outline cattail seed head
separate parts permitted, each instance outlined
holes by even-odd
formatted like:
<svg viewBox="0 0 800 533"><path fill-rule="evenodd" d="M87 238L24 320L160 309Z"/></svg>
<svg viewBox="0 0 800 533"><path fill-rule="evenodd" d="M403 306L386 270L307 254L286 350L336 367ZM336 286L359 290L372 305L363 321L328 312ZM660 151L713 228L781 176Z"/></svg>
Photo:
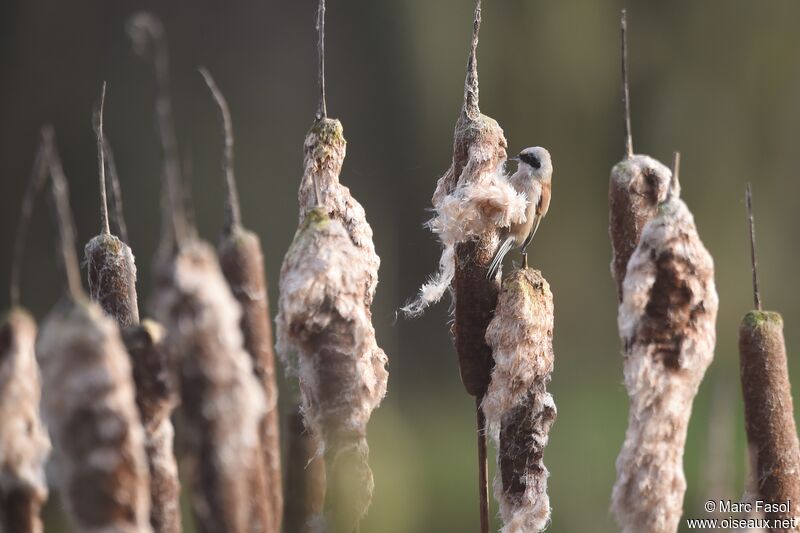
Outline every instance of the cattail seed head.
<svg viewBox="0 0 800 533"><path fill-rule="evenodd" d="M299 193L301 223L282 266L277 331L277 348L289 372L299 377L306 426L321 438L328 472L327 519L335 531L352 531L366 512L371 500L373 482L367 459L366 426L370 416L386 393L387 356L377 344L371 320L371 305L377 283L380 260L375 252L371 230L362 207L339 182L338 175L344 158L346 145L339 120L324 118L315 122L306 138L304 149L304 172Z"/></svg>
<svg viewBox="0 0 800 533"><path fill-rule="evenodd" d="M556 408L552 397L546 390L553 369L554 355L552 342L553 332L553 300L548 283L537 270L521 269L512 273L504 280L493 319L485 334L495 362L490 383L482 404L489 432L498 446L498 468L494 483L495 496L500 505L500 511L503 521L502 533L524 533L541 531L550 523L550 508L547 487L548 470L543 463L543 453L548 441L548 434L556 416Z"/></svg>
<svg viewBox="0 0 800 533"><path fill-rule="evenodd" d="M263 505L267 501L259 427L265 408L263 392L253 372L251 359L242 346L242 337L239 325L241 310L229 289L212 248L204 242L191 240L182 245L172 261L164 262L158 268L155 314L166 329L165 345L176 362L181 390L181 414L185 423L186 451L191 468L192 503L198 526L202 532L229 532L262 531L269 519Z"/></svg>
<svg viewBox="0 0 800 533"><path fill-rule="evenodd" d="M629 261L639 242L643 230L648 221L656 215L659 204L665 200L670 187L672 172L665 166L656 160L646 155L634 155L616 164L612 169L609 186L609 231L611 239L613 255L611 269L618 288L618 299L622 301L623 285ZM679 190L673 194L679 196Z"/></svg>
<svg viewBox="0 0 800 533"><path fill-rule="evenodd" d="M770 502L791 502L789 510L771 509L765 516L771 520L783 520L798 516L797 504L800 500L800 450L794 416L793 403L788 373L782 318L777 312L751 311L745 315L739 329L740 368L745 412L745 424L749 445L754 461L755 498Z"/></svg>
<svg viewBox="0 0 800 533"><path fill-rule="evenodd" d="M133 255L130 247L115 236L108 234L100 234L91 239L85 247L85 259L88 269L88 277L89 293L92 300L97 301L108 315L112 317L123 327L138 324L139 316L136 287L136 268Z"/></svg>
<svg viewBox="0 0 800 533"><path fill-rule="evenodd" d="M140 324L123 330L123 340L131 359L136 390L136 400L145 433L145 447L150 474L151 506L150 522L155 533L177 533L181 532L180 497L180 485L176 460L173 450L174 428L170 417L177 403L177 396L172 367L169 363L163 341L165 333L163 327L153 320L146 319Z"/></svg>
<svg viewBox="0 0 800 533"><path fill-rule="evenodd" d="M130 364L115 322L106 316L98 305L86 301L69 299L59 303L46 319L37 346L43 377L43 411L54 445L54 464L60 493L76 528L83 532L149 532L149 478L144 447L144 435L136 407Z"/></svg>
<svg viewBox="0 0 800 533"><path fill-rule="evenodd" d="M639 244L631 257L624 282L623 298L619 309L618 324L623 343L625 384L630 398L629 424L622 450L617 460L617 478L612 497L612 508L623 531L675 532L678 527L686 484L682 463L686 434L694 396L713 357L718 299L714 281L714 266L712 258L699 238L692 215L683 201L674 196L659 207L654 217L644 227Z"/></svg>
<svg viewBox="0 0 800 533"><path fill-rule="evenodd" d="M32 317L20 308L13 308L0 322L0 530L9 532L30 533L42 533L40 510L48 495L44 467L51 448L47 432L42 423L39 411L41 388L39 372L34 351L36 332L36 325Z"/></svg>

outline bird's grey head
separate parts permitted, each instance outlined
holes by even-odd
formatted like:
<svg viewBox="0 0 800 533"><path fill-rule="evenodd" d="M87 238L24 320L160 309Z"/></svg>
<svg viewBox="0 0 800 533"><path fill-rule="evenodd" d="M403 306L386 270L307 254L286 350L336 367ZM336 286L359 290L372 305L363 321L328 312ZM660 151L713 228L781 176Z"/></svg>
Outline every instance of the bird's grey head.
<svg viewBox="0 0 800 533"><path fill-rule="evenodd" d="M539 147L530 147L521 151L518 157L516 158L519 163L521 169L527 170L533 178L547 180L551 179L553 170L550 154L545 148Z"/></svg>

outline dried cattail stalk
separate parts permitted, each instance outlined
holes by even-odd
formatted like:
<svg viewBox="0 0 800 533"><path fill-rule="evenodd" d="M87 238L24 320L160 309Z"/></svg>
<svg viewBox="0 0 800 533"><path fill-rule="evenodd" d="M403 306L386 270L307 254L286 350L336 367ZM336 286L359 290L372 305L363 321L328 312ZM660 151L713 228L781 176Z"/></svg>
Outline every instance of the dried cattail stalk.
<svg viewBox="0 0 800 533"><path fill-rule="evenodd" d="M715 287L713 260L699 238L692 215L683 201L672 193L642 232L641 239L630 260L624 282L623 299L619 309L618 324L624 348L624 366L625 382L630 399L629 423L624 444L617 461L617 478L612 497L612 508L623 532L675 532L678 526L686 484L682 463L687 428L693 400L704 374L713 357L718 299Z"/></svg>
<svg viewBox="0 0 800 533"><path fill-rule="evenodd" d="M670 186L671 173L668 168L656 160L646 155L634 155L630 127L629 94L627 76L627 68L626 13L623 9L621 19L623 99L626 132L625 139L626 153L624 159L612 168L609 185L609 230L613 254L611 269L617 284L619 301L622 302L623 286L629 260L639 242L643 230L648 221L656 215L659 204L665 200Z"/></svg>
<svg viewBox="0 0 800 533"><path fill-rule="evenodd" d="M772 503L790 502L786 509L778 506L766 510L765 517L774 523L780 520L784 527L773 526L776 531L800 531L800 512L796 508L800 499L800 449L795 422L783 329L783 320L780 314L762 310L758 279L751 189L749 183L746 190L746 203L748 215L754 300L756 309L747 313L743 319L739 329L739 345L741 378L745 412L745 423L750 453L755 496L764 501Z"/></svg>
<svg viewBox="0 0 800 533"><path fill-rule="evenodd" d="M278 404L278 392L276 380L272 332L262 247L256 234L242 227L239 203L234 174L233 153L233 129L229 110L224 97L207 70L200 71L213 95L222 116L225 145L225 156L223 160L226 189L226 214L222 234L217 249L222 270L234 296L242 307L241 327L244 337L244 347L251 356L255 373L264 390L266 402L266 413L260 424L260 436L264 454L271 521L269 532L280 533L283 507Z"/></svg>
<svg viewBox="0 0 800 533"><path fill-rule="evenodd" d="M314 533L315 522L322 513L324 508L326 476L324 459L317 454L322 445L318 437L305 427L302 413L298 407L288 418L287 474L284 519L284 530L288 532L303 533Z"/></svg>
<svg viewBox="0 0 800 533"><path fill-rule="evenodd" d="M547 492L547 480L549 473L543 463L543 452L548 440L548 434L556 416L556 408L552 397L546 390L553 369L554 355L552 343L553 329L553 301L549 286L538 270L522 269L514 272L504 280L494 317L487 330L486 339L491 348L495 363L490 384L482 404L487 419L489 432L498 447L498 466L494 484L495 497L500 505L500 511L503 521L502 533L531 533L543 530L550 522L550 507Z"/></svg>
<svg viewBox="0 0 800 533"><path fill-rule="evenodd" d="M151 509L150 522L155 533L179 533L181 529L180 498L180 485L176 460L173 450L174 428L170 417L177 403L177 398L172 370L163 344L164 330L158 323L146 318L141 324L124 329L122 333L125 346L131 359L133 376L136 387L136 401L145 433L145 448L150 474Z"/></svg>
<svg viewBox="0 0 800 533"><path fill-rule="evenodd" d="M126 30L131 40L134 50L138 55L151 61L155 73L156 89L156 109L157 129L163 157L163 182L165 195L162 201L163 213L162 222L163 228L159 252L160 260L168 261L179 241L190 236L182 194L182 184L178 145L175 131L170 94L169 56L164 27L160 19L150 12L139 12L130 17L126 24Z"/></svg>
<svg viewBox="0 0 800 533"><path fill-rule="evenodd" d="M49 168L69 294L47 317L37 344L37 351L42 368L43 384L43 411L54 445L54 467L61 496L77 529L83 532L117 531L149 532L149 479L144 449L144 435L136 407L130 365L116 323L105 315L99 306L87 300L80 285L66 180L55 147L51 130L45 128L43 135L45 155Z"/></svg>
<svg viewBox="0 0 800 533"><path fill-rule="evenodd" d="M338 180L347 148L341 123L325 115L323 68L324 0L320 0L318 15L320 74L320 100L317 117L305 139L304 152L304 171L299 190L300 226L282 265L277 330L277 347L289 373L298 376L306 426L320 438L327 468L326 523L331 531L350 533L355 530L370 505L374 483L369 465L366 427L371 414L385 395L388 374L385 368L387 356L377 344L371 318L371 306L377 283L380 260L375 251L370 228L363 208Z"/></svg>
<svg viewBox="0 0 800 533"><path fill-rule="evenodd" d="M103 116L106 87L104 82L98 108L95 114L94 126L97 138L98 163L100 183L101 219L101 233L90 240L86 245L84 250L88 273L89 294L93 301L97 301L105 311L123 327L137 324L139 320L138 304L136 290L136 268L133 255L129 246L110 232L106 188L105 155L106 151L103 130Z"/></svg>
<svg viewBox="0 0 800 533"><path fill-rule="evenodd" d="M20 293L19 282L23 251L35 197L45 184L47 173L44 145L37 149L32 171L24 194L12 259L10 286L11 309L0 322L0 531L27 533L41 533L43 527L39 512L49 493L45 477L45 464L51 449L50 440L40 418L41 383L34 349L37 325L31 315L19 306Z"/></svg>
<svg viewBox="0 0 800 533"><path fill-rule="evenodd" d="M432 200L436 215L430 226L440 234L444 249L440 261L439 272L423 286L417 298L403 309L407 315L415 316L440 299L449 287L454 293L455 320L453 330L461 378L467 392L476 398L478 447L480 531L486 533L489 529L488 492L484 422L479 406L489 384L493 363L491 351L485 340L486 331L496 306L499 288L499 274L489 278L489 267L499 244L499 228L523 220L526 202L510 188L503 189L504 180L496 178L502 175L506 154L507 143L502 129L496 121L480 112L477 64L477 49L481 18L481 1L476 0L471 45L465 82L463 107L455 127L452 165L438 181Z"/></svg>
<svg viewBox="0 0 800 533"><path fill-rule="evenodd" d="M266 506L267 496L259 434L259 424L264 414L264 395L254 375L250 358L243 348L239 325L241 310L226 283L212 248L200 241L181 242L175 259L159 264L155 305L156 315L166 330L165 345L177 363L181 395L181 411L186 432L186 452L191 468L192 503L199 531L211 533L265 531L270 519Z"/></svg>
<svg viewBox="0 0 800 533"><path fill-rule="evenodd" d="M19 307L14 307L6 316L0 325L0 531L26 533L42 533L40 511L48 495L44 467L51 448L49 438L40 418L39 407L41 392L40 378L34 350L36 331L36 325L32 317Z"/></svg>

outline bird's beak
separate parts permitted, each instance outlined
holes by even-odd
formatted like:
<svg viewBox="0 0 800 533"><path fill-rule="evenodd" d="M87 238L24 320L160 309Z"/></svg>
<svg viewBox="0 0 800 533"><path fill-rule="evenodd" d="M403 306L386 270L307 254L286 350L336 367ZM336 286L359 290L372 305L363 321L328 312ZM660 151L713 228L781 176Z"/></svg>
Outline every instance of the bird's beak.
<svg viewBox="0 0 800 533"><path fill-rule="evenodd" d="M520 161L520 158L516 156L512 157L509 157L508 160L518 162Z"/></svg>

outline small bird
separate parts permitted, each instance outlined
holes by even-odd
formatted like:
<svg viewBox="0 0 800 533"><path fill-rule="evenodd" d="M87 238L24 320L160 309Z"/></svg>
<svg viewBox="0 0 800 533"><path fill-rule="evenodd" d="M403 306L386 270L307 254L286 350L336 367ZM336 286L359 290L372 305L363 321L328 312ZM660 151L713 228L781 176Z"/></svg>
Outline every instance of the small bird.
<svg viewBox="0 0 800 533"><path fill-rule="evenodd" d="M515 190L527 196L526 218L524 222L512 225L501 232L501 243L491 263L487 274L487 278L494 278L501 266L505 255L515 247L521 248L523 256L523 267L527 267L527 255L526 251L549 207L551 196L551 182L553 170L550 154L544 147L530 147L521 151L518 157L510 159L518 161L518 169L508 180Z"/></svg>

